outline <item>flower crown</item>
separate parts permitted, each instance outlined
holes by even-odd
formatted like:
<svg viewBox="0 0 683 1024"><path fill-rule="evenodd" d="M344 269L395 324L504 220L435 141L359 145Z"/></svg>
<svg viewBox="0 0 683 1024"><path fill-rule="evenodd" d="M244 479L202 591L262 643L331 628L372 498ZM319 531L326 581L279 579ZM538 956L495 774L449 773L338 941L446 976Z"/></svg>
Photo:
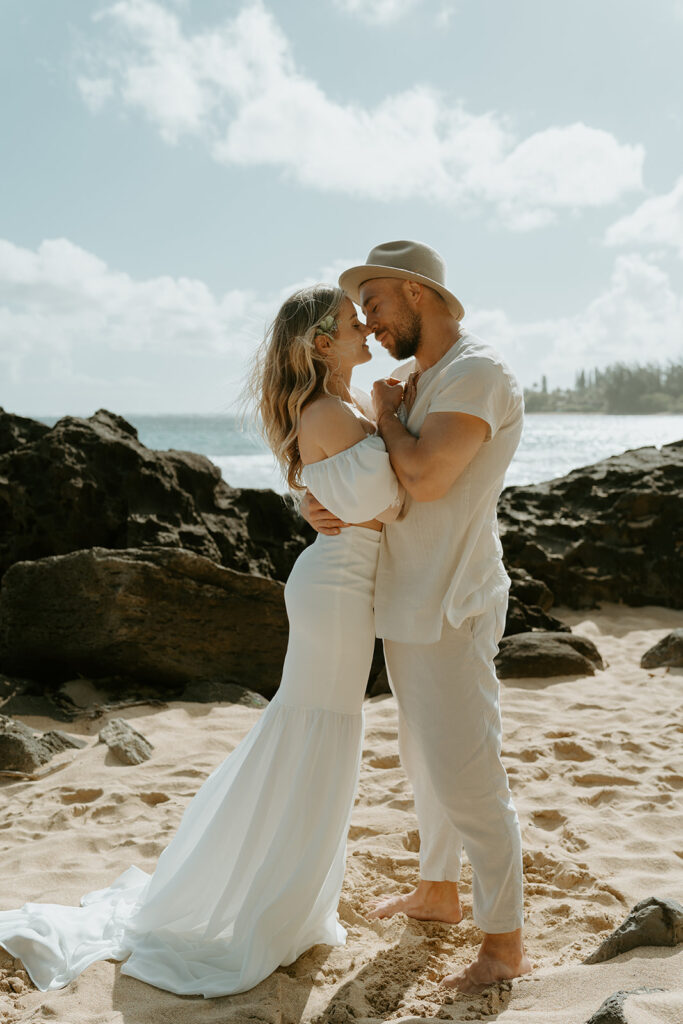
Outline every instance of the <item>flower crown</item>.
<svg viewBox="0 0 683 1024"><path fill-rule="evenodd" d="M331 314L326 315L314 329L316 335L321 334L327 335L333 341L333 333L337 331L338 327L337 319Z"/></svg>

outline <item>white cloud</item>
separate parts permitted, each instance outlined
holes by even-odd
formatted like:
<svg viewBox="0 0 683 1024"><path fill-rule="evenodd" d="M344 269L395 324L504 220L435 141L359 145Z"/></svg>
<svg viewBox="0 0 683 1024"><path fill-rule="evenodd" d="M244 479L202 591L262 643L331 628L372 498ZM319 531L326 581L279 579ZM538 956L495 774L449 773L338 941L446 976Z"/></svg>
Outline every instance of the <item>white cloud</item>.
<svg viewBox="0 0 683 1024"><path fill-rule="evenodd" d="M514 322L501 310L473 310L467 317L466 326L475 333L480 334L503 352L523 383L529 385L545 374L551 387L567 387L573 384L576 371L621 362L641 364L652 361L661 363L683 358L683 297L666 272L655 262L634 252L617 258L608 286L583 309L572 315L554 319Z"/></svg>
<svg viewBox="0 0 683 1024"><path fill-rule="evenodd" d="M102 108L106 102L113 94L113 83L111 79L104 77L94 78L90 78L86 76L80 76L77 80L77 85L83 99L86 104L93 113L97 113Z"/></svg>
<svg viewBox="0 0 683 1024"><path fill-rule="evenodd" d="M577 123L563 128L552 128L531 135L498 161L476 168L481 192L491 201L498 200L511 225L522 229L549 222L558 208L596 207L608 204L626 192L640 187L644 151L639 146L623 146L608 132Z"/></svg>
<svg viewBox="0 0 683 1024"><path fill-rule="evenodd" d="M163 276L141 280L107 266L101 259L63 238L45 241L34 251L0 239L0 405L46 412L84 407L84 403L108 404L120 410L183 411L220 409L236 392L237 383L263 331L272 303L247 291L233 290L217 297L201 280Z"/></svg>
<svg viewBox="0 0 683 1024"><path fill-rule="evenodd" d="M647 199L632 213L621 218L609 227L605 236L606 245L637 245L674 247L683 258L683 177L680 177L669 193Z"/></svg>
<svg viewBox="0 0 683 1024"><path fill-rule="evenodd" d="M190 135L202 139L214 159L227 165L271 165L307 187L384 201L420 198L452 205L488 204L509 227L522 231L553 221L559 210L602 206L640 188L644 148L619 142L611 133L579 124L548 128L523 139L517 138L502 116L493 112L475 115L428 86L417 86L386 98L372 108L332 101L320 85L297 70L287 38L260 0L253 0L229 21L194 35L185 34L177 15L153 0L119 0L99 16L115 33L103 62L105 74L80 80L84 98L93 109L111 94L126 106L142 111L170 144Z"/></svg>
<svg viewBox="0 0 683 1024"><path fill-rule="evenodd" d="M380 25L388 25L398 22L412 12L419 8L421 13L424 11L423 0L334 0L335 6L346 13L357 17L369 24ZM448 26L455 11L455 4L449 0L445 2L430 3L429 8L435 7L433 17L436 25L443 28Z"/></svg>
<svg viewBox="0 0 683 1024"><path fill-rule="evenodd" d="M336 5L347 13L357 15L367 22L377 24L385 24L399 20L416 7L423 0L335 0Z"/></svg>
<svg viewBox="0 0 683 1024"><path fill-rule="evenodd" d="M450 23L452 18L456 11L455 3L449 2L445 2L440 5L435 18L436 25L445 29Z"/></svg>
<svg viewBox="0 0 683 1024"><path fill-rule="evenodd" d="M100 337L107 346L117 351L146 350L167 354L191 344L194 348L217 352L235 352L243 338L253 311L254 296L250 292L234 290L217 299L201 280L163 276L137 282L124 272L113 270L94 255L63 238L44 241L35 252L0 239L0 300L6 318L18 318L24 326L21 337L43 342L46 322L50 327L50 344L53 348L66 347ZM3 347L12 348L13 338L10 334L3 339Z"/></svg>
<svg viewBox="0 0 683 1024"><path fill-rule="evenodd" d="M201 280L164 276L140 280L108 267L101 259L65 239L45 241L34 251L0 239L0 406L30 414L92 411L103 404L119 412L227 412L240 393L244 372L266 326L285 297L315 279L293 282L272 295L233 290L217 297ZM465 326L499 348L523 383L528 385L546 375L551 387L572 385L576 371L622 361L639 363L683 357L683 299L662 267L637 253L618 256L608 285L584 309L553 319L515 321L502 309L469 309ZM359 370L355 383L366 388L393 368L393 361L373 344L373 361ZM320 270L317 280L333 280L352 260L340 260Z"/></svg>

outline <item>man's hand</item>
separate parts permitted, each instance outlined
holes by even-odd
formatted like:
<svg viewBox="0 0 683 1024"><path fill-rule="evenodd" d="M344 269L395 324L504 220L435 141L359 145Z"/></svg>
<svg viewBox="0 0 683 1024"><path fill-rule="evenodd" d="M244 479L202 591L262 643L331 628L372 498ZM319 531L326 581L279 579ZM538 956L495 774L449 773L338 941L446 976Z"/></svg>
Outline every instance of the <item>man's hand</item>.
<svg viewBox="0 0 683 1024"><path fill-rule="evenodd" d="M300 504L300 511L302 516L316 532L330 536L338 535L341 530L349 525L338 518L328 510L307 490Z"/></svg>
<svg viewBox="0 0 683 1024"><path fill-rule="evenodd" d="M395 413L402 400L404 387L403 383L393 378L377 380L373 385L372 392L372 398L377 421L384 412Z"/></svg>

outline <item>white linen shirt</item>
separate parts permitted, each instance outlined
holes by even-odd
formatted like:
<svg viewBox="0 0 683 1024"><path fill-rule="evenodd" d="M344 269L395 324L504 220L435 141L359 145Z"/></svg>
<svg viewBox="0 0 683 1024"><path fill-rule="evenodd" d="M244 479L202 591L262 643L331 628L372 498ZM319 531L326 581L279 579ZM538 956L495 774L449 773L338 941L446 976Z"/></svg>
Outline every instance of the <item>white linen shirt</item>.
<svg viewBox="0 0 683 1024"><path fill-rule="evenodd" d="M439 641L445 617L457 629L468 617L480 615L507 595L510 583L504 568L498 530L496 507L507 469L520 440L523 421L523 394L510 370L496 352L472 334L465 332L435 365L423 372L418 381L416 397L408 416L402 405L397 412L409 431L417 437L428 414L439 412L461 412L479 417L489 425L486 439L476 455L444 496L431 502L416 502L407 494L398 520L384 526L375 591L375 616L378 637L404 643L425 644ZM393 374L405 377L415 367L413 360Z"/></svg>

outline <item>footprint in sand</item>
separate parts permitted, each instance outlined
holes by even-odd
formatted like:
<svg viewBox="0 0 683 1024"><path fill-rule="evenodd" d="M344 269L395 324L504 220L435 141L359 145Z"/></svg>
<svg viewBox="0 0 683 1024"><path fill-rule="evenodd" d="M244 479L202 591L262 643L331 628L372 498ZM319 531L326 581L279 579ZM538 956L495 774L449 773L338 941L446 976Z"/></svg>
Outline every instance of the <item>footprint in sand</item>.
<svg viewBox="0 0 683 1024"><path fill-rule="evenodd" d="M375 827L364 825L351 825L348 832L348 838L353 841L366 838L373 838L381 834L381 829Z"/></svg>
<svg viewBox="0 0 683 1024"><path fill-rule="evenodd" d="M595 755L589 749L577 742L572 740L557 740L553 745L553 753L558 760L566 760L580 762L594 759Z"/></svg>
<svg viewBox="0 0 683 1024"><path fill-rule="evenodd" d="M554 808L550 808L532 812L531 818L534 825L547 831L553 831L566 822L567 818Z"/></svg>
<svg viewBox="0 0 683 1024"><path fill-rule="evenodd" d="M639 780L624 776L604 774L595 772L586 772L581 774L576 774L572 777L572 781L578 785L590 787L595 786L611 787L620 786L638 786Z"/></svg>
<svg viewBox="0 0 683 1024"><path fill-rule="evenodd" d="M85 788L81 789L62 789L60 792L60 799L63 804L71 805L72 804L84 804L91 803L100 798L103 794L103 789L99 788L88 789Z"/></svg>
<svg viewBox="0 0 683 1024"><path fill-rule="evenodd" d="M682 776L674 774L658 776L657 781L662 783L676 790L683 788L683 778Z"/></svg>
<svg viewBox="0 0 683 1024"><path fill-rule="evenodd" d="M535 883L540 882L549 883L563 891L586 888L592 885L597 879L589 872L585 863L557 859L545 851L540 850L534 852L526 851L523 859L524 873L529 882Z"/></svg>
<svg viewBox="0 0 683 1024"><path fill-rule="evenodd" d="M414 807L414 800L410 797L396 797L391 800L386 802L385 806L393 809L404 810L412 810Z"/></svg>
<svg viewBox="0 0 683 1024"><path fill-rule="evenodd" d="M505 751L503 756L517 757L523 762L527 763L534 762L540 757L544 756L545 751L538 747L529 747L518 752L514 751Z"/></svg>
<svg viewBox="0 0 683 1024"><path fill-rule="evenodd" d="M206 778L207 773L195 768L182 768L169 773L172 778L187 778L191 779Z"/></svg>
<svg viewBox="0 0 683 1024"><path fill-rule="evenodd" d="M167 802L170 798L167 794L159 792L150 792L148 793L142 793L138 794L140 800L149 806L155 806L161 803Z"/></svg>
<svg viewBox="0 0 683 1024"><path fill-rule="evenodd" d="M570 853L575 853L580 852L588 848L589 844L582 836L577 835L574 831L567 827L564 827L561 833L561 845Z"/></svg>
<svg viewBox="0 0 683 1024"><path fill-rule="evenodd" d="M399 754L392 754L390 755L380 756L370 759L366 762L370 767L380 769L387 769L399 767L400 763Z"/></svg>

